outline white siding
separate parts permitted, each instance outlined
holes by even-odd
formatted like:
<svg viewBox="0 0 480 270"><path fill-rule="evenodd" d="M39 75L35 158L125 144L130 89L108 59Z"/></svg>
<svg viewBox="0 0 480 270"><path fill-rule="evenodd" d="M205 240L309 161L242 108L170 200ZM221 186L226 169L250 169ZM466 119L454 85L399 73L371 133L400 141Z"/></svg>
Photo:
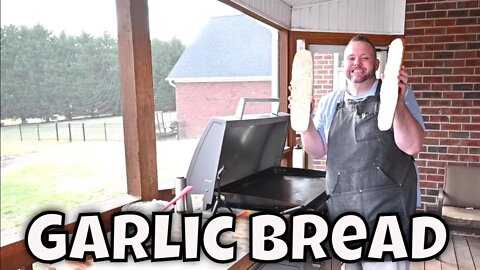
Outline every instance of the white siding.
<svg viewBox="0 0 480 270"><path fill-rule="evenodd" d="M292 8L291 19L291 30L334 32L368 33L379 34L404 34L405 8L406 0L333 0L325 2L295 7Z"/></svg>
<svg viewBox="0 0 480 270"><path fill-rule="evenodd" d="M252 11L270 20L287 29L290 29L292 16L291 7L282 1L274 0L235 0L232 2L235 2L243 7ZM308 10L306 11L300 11L298 15L302 14L306 12L308 15ZM308 21L306 25L309 25Z"/></svg>

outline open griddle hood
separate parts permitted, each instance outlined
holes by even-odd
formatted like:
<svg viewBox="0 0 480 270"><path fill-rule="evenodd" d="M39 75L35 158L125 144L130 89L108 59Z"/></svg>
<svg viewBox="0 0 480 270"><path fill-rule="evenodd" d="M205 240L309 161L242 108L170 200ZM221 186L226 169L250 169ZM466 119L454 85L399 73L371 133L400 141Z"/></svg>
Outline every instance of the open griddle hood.
<svg viewBox="0 0 480 270"><path fill-rule="evenodd" d="M204 210L212 207L215 200L215 193L219 186L228 206L246 209L261 210L284 210L295 206L306 205L317 199L325 191L324 182L325 173L320 171L286 168L279 167L282 159L289 126L289 114L280 113L276 115L268 114L246 116L241 119L235 116L211 118L206 126L195 151L187 175L187 185L194 186L190 194L204 194Z"/></svg>

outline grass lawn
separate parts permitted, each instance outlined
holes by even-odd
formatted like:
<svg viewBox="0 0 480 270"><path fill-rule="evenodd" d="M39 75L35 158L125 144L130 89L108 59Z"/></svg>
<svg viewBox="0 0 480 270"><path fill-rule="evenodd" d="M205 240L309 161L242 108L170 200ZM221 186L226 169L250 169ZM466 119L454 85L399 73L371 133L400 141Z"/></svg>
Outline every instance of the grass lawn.
<svg viewBox="0 0 480 270"><path fill-rule="evenodd" d="M25 221L31 219L34 215L43 210L50 210L54 209L64 211L80 205L102 200L126 193L126 183L125 162L122 142L88 142L86 143L60 143L56 144L48 143L16 143L7 147L2 147L2 157L8 154L7 166L2 165L1 184L1 228L2 232L9 229L26 225Z"/></svg>
<svg viewBox="0 0 480 270"><path fill-rule="evenodd" d="M2 142L1 152L2 156L1 187L1 234L13 228L24 229L33 216L44 210L53 210L66 211L75 207L107 199L126 193L126 179L124 145L122 141L110 142L66 142L47 141L43 142ZM197 140L168 140L166 141L157 141L157 167L159 184L172 180L177 176L186 176L188 168Z"/></svg>

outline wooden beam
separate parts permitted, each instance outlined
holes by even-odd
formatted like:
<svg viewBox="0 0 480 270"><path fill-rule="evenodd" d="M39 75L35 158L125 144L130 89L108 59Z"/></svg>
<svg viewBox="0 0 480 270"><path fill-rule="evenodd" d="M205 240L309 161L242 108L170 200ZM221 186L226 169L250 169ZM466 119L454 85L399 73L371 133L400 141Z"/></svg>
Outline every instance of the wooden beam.
<svg viewBox="0 0 480 270"><path fill-rule="evenodd" d="M143 200L151 200L158 197L155 126L154 117L154 99L151 50L148 14L148 0L116 0L118 29L118 43L119 49L120 71L125 148L128 193L137 196L141 196Z"/></svg>
<svg viewBox="0 0 480 270"><path fill-rule="evenodd" d="M317 32L313 32L291 31L291 38L292 42L290 44L291 46L295 44L295 40L300 39L306 40L305 41L308 49L308 45L346 45L351 38L358 34L352 33L337 33ZM368 34L363 35L368 38L377 46L385 46L389 45L391 41L398 37L403 37L400 35L388 35Z"/></svg>

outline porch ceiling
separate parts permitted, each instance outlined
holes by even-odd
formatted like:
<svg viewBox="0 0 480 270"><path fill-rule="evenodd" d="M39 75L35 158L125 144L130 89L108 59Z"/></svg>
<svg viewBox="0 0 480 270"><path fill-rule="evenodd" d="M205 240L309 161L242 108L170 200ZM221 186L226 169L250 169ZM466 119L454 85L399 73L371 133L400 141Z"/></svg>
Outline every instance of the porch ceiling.
<svg viewBox="0 0 480 270"><path fill-rule="evenodd" d="M286 4L290 6L291 7L296 7L308 5L311 5L323 2L331 1L333 0L280 0L282 1Z"/></svg>

